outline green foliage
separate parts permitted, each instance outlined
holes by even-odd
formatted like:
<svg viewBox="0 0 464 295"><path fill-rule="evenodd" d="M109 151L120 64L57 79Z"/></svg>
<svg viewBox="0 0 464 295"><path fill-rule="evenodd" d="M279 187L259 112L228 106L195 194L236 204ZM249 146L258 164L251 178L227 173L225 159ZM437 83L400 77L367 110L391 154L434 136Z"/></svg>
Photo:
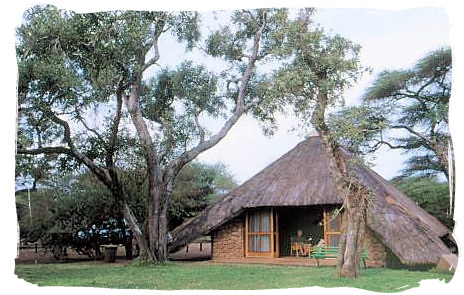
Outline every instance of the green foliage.
<svg viewBox="0 0 464 295"><path fill-rule="evenodd" d="M223 98L217 94L218 88L218 77L203 66L196 66L190 61L185 61L178 68L171 70L166 68L161 70L159 74L145 83L142 94L141 101L141 105L145 118L158 123L162 126L165 137L160 143L160 148L165 148L168 146L172 149L171 154L175 155L184 150L186 144L193 142L205 135L206 131L200 126L198 121L200 116L208 116L217 117L223 114L226 108Z"/></svg>
<svg viewBox="0 0 464 295"><path fill-rule="evenodd" d="M386 129L406 131L406 135L393 135L391 139L385 139L393 147L402 148L406 151L414 154L407 162L408 167L405 172L409 174L434 174L444 172L448 178L448 162L454 160L447 157L448 144L451 140L448 117L449 102L451 90L452 57L450 48L440 48L428 54L423 58L416 62L413 68L405 70L389 71L382 72L367 91L364 96L365 101L374 104L380 103L387 104L392 111L390 115L391 121Z"/></svg>
<svg viewBox="0 0 464 295"><path fill-rule="evenodd" d="M196 162L193 162L183 168L176 179L171 199L170 214L170 228L174 228L182 223L186 219L194 216L203 210L206 206L215 202L223 195L232 189L236 187L235 181L224 165L220 164L212 165L207 165Z"/></svg>
<svg viewBox="0 0 464 295"><path fill-rule="evenodd" d="M265 130L274 128L273 115L277 112L284 112L290 108L301 120L303 127L307 128L310 119L314 110L317 95L319 91L323 90L327 92L329 99L329 105L332 106L343 103L343 92L354 84L362 73L368 70L360 65L359 58L360 46L338 35L331 36L319 28L312 29L310 19L312 11L301 11L299 17L287 24L285 37L280 52L283 56L291 57L291 59L284 62L284 65L273 73L272 77L263 79L256 88L258 90L268 88L263 94L263 101L252 113L264 123Z"/></svg>
<svg viewBox="0 0 464 295"><path fill-rule="evenodd" d="M450 199L449 184L446 182L441 182L435 177L399 177L391 180L392 184L411 198L421 207L441 221L446 226L452 230L454 226L454 221L452 217L452 213L450 211Z"/></svg>
<svg viewBox="0 0 464 295"><path fill-rule="evenodd" d="M90 173L75 176L66 174L41 179L40 186L30 193L31 201L31 210L29 210L29 203L27 189L16 195L17 213L20 230L20 237L22 241L34 242L41 238L42 243L47 243L50 232L58 230L74 232L81 228L88 228L93 224L100 226L112 219L119 219L120 211L110 191ZM175 181L173 194L169 212L171 216L170 227L174 228L186 219L194 216L230 190L236 187L236 182L223 164L209 165L194 162L184 167ZM142 168L120 172L125 188L129 205L137 218L142 221L146 218L147 207L146 178L146 173Z"/></svg>
<svg viewBox="0 0 464 295"><path fill-rule="evenodd" d="M332 137L336 138L338 142L355 154L359 154L363 155L371 153L377 149L378 141L376 141L379 132L387 127L389 123L388 116L390 111L388 107L380 106L360 105L362 106L356 106L344 108L336 112L329 114L327 122Z"/></svg>
<svg viewBox="0 0 464 295"><path fill-rule="evenodd" d="M77 150L97 163L104 163L114 114L115 102L115 95L130 84L141 73L140 64L153 45L153 37L165 29L175 35L179 42L186 42L189 47L200 38L198 27L199 17L197 13L183 12L169 14L161 12L116 11L84 14L77 14L71 11L59 10L52 6L36 6L25 13L22 26L17 29L17 55L19 75L18 85L19 95L19 122L18 135L19 143L22 148L32 148L52 146L63 140L63 127L56 123L55 116L66 121L71 125L73 133L71 138ZM179 76L176 82L185 77ZM184 66L184 72L190 64ZM91 114L98 113L98 118ZM192 96L197 93L187 93ZM98 120L104 123L99 125Z"/></svg>
<svg viewBox="0 0 464 295"><path fill-rule="evenodd" d="M237 185L227 167L219 163L214 165L210 165L197 162L192 162L184 167L176 178L173 188L169 210L169 227L173 229L187 219L193 217L204 209L208 205L213 203L225 194L236 187ZM142 169L135 169L133 170L120 172L123 179L128 201L131 208L138 220L145 220L147 211L146 172Z"/></svg>
<svg viewBox="0 0 464 295"><path fill-rule="evenodd" d="M43 242L47 243L47 231L54 226L54 216L52 210L55 206L52 194L49 192L36 192L34 191L30 192L30 204L27 191L16 196L16 211L18 220L20 240L28 242L35 242L39 240Z"/></svg>
<svg viewBox="0 0 464 295"><path fill-rule="evenodd" d="M75 232L82 228L88 228L93 224L100 226L112 218L119 218L119 210L113 200L112 196L106 188L90 174L85 174L77 177L70 175L58 175L50 178L35 191L30 193L30 208L29 205L28 194L26 190L16 196L17 212L21 241L34 242L38 240L46 244L52 232Z"/></svg>
<svg viewBox="0 0 464 295"><path fill-rule="evenodd" d="M413 175L434 175L438 173L443 173L448 177L448 162L455 159L448 159L448 145L451 141L448 123L448 113L451 88L451 48L441 48L430 53L420 60L410 69L404 70L384 71L380 73L364 95L364 101L361 106L351 107L332 114L329 119L329 126L336 138L356 152L364 154L371 153L384 145L393 149L401 149L410 154L403 172L404 176Z"/></svg>
<svg viewBox="0 0 464 295"><path fill-rule="evenodd" d="M226 26L215 31L206 39L205 49L212 57L219 57L230 62L240 62L246 59L248 54L244 50L257 31L261 31L261 45L258 54L258 58L270 57L279 53L282 48L285 37L285 32L289 22L288 12L287 9L257 9L255 10L240 10L234 11L230 20L230 26Z"/></svg>

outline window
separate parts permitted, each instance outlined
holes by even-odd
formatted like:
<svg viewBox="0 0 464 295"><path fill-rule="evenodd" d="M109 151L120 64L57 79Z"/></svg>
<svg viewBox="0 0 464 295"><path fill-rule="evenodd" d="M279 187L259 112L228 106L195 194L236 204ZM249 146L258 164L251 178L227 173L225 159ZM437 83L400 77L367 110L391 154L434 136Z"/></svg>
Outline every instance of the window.
<svg viewBox="0 0 464 295"><path fill-rule="evenodd" d="M248 252L270 252L271 236L270 215L270 211L257 211L249 213L248 224Z"/></svg>
<svg viewBox="0 0 464 295"><path fill-rule="evenodd" d="M246 220L246 257L255 256L262 256L275 257L278 247L275 245L278 243L276 230L277 226L277 216L273 209L265 208L267 209L262 209L247 211Z"/></svg>

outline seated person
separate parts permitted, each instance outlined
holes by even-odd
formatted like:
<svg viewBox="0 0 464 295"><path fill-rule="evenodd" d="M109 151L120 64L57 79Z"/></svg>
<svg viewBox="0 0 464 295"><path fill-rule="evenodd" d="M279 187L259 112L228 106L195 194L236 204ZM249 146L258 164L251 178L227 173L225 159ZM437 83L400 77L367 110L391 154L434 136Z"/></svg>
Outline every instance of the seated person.
<svg viewBox="0 0 464 295"><path fill-rule="evenodd" d="M303 231L300 229L297 230L297 235L290 238L291 243L293 247L293 250L297 252L296 253L297 257L300 252L302 254L300 255L306 256L308 253L308 247L305 247L305 239L303 236Z"/></svg>

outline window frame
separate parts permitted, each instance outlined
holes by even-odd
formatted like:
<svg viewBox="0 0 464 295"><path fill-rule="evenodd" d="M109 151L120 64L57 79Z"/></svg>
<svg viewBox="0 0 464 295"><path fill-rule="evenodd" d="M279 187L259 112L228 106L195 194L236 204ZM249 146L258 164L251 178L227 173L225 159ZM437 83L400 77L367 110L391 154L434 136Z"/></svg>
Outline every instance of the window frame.
<svg viewBox="0 0 464 295"><path fill-rule="evenodd" d="M328 246L334 246L332 245L331 244L331 240L332 236L338 236L339 240L341 239L342 227L342 223L343 219L342 218L343 212L339 212L337 217L335 218L339 218L339 225L340 225L338 230L332 230L330 226L331 222L331 218L330 214L325 207L323 213L324 234L325 245ZM335 246L339 248L339 244Z"/></svg>
<svg viewBox="0 0 464 295"><path fill-rule="evenodd" d="M269 208L263 208L252 210L247 210L245 220L245 257L270 257L272 258L278 256L278 230L277 232L278 226L277 222L278 220L277 215L273 207ZM260 214L264 211L269 212L269 232L257 231L251 231L250 225L251 215L254 214ZM251 251L250 246L250 238L258 236L269 236L269 251Z"/></svg>

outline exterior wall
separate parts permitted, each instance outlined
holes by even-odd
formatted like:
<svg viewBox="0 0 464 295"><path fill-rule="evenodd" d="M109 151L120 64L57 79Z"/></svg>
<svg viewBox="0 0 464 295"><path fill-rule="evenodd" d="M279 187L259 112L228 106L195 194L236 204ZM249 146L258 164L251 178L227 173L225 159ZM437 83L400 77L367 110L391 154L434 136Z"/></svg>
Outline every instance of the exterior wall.
<svg viewBox="0 0 464 295"><path fill-rule="evenodd" d="M245 243L244 239L245 237L244 218L243 214L235 218L225 224L216 230L212 234L212 259L222 258L220 259L243 258L245 255Z"/></svg>
<svg viewBox="0 0 464 295"><path fill-rule="evenodd" d="M366 228L365 236L365 240L364 244L367 249L369 254L369 258L365 261L366 267L377 268L381 267L385 267L387 263L387 250L383 243L381 242L369 228Z"/></svg>
<svg viewBox="0 0 464 295"><path fill-rule="evenodd" d="M245 222L243 214L242 214L223 225L212 233L212 259L228 259L245 258ZM385 267L387 263L387 250L383 243L381 242L369 228L366 228L365 237L365 247L368 249L369 257L365 262L367 267L374 268ZM324 265L324 259L320 259L320 265Z"/></svg>

